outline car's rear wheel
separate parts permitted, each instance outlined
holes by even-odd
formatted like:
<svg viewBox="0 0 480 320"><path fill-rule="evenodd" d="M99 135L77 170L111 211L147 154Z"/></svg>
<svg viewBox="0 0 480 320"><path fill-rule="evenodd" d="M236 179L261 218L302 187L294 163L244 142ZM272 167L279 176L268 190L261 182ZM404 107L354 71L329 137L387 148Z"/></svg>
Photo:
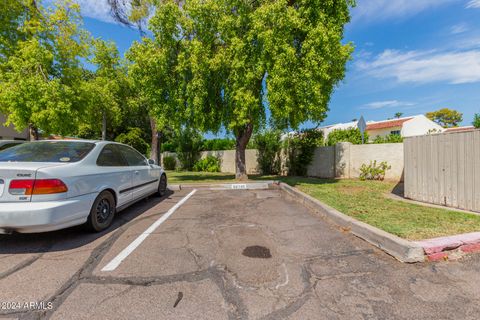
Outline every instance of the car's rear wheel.
<svg viewBox="0 0 480 320"><path fill-rule="evenodd" d="M157 193L159 196L163 196L166 194L167 190L167 178L165 174L162 174L160 178L159 184L158 187Z"/></svg>
<svg viewBox="0 0 480 320"><path fill-rule="evenodd" d="M92 207L87 221L87 225L88 229L95 232L99 232L104 230L109 227L112 223L116 211L115 204L115 199L112 193L108 191L102 191L98 196L94 202Z"/></svg>

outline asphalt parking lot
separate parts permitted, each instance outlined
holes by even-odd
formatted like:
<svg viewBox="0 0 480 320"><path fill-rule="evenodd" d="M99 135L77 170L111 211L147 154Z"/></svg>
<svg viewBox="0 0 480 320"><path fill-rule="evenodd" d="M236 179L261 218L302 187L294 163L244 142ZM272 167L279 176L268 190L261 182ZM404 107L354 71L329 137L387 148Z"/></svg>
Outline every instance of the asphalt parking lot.
<svg viewBox="0 0 480 320"><path fill-rule="evenodd" d="M162 199L152 198L141 202L119 214L112 229L99 234L85 233L81 227L50 233L0 236L0 317L12 319L416 319L477 319L480 311L480 255L468 256L459 261L417 264L403 264L361 240L314 215L301 205L289 200L279 190L198 190L173 213L168 211L192 191L187 189L172 193ZM126 256L121 252L167 213L172 214ZM113 270L103 271L113 261L119 262Z"/></svg>

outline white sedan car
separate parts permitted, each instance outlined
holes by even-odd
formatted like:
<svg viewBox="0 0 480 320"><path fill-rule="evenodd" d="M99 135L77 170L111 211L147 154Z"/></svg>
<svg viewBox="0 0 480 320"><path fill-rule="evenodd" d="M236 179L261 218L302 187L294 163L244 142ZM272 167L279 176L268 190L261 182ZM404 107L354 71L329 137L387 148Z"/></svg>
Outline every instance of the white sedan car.
<svg viewBox="0 0 480 320"><path fill-rule="evenodd" d="M27 233L51 231L82 224L86 224L91 230L98 232L108 228L112 223L115 213L141 199L153 194L165 195L167 188L167 178L165 172L151 160L147 159L134 149L126 145L107 141L67 140L27 142L0 152L0 233L10 233L14 232Z"/></svg>

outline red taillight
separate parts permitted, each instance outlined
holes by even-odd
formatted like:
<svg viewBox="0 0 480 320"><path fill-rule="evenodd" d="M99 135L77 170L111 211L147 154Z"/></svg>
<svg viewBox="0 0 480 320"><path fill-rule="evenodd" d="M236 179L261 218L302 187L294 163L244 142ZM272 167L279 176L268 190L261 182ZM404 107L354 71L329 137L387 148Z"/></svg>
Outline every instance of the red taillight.
<svg viewBox="0 0 480 320"><path fill-rule="evenodd" d="M60 179L39 179L37 180L13 180L10 182L9 193L13 195L40 195L62 193L69 191L67 187Z"/></svg>
<svg viewBox="0 0 480 320"><path fill-rule="evenodd" d="M42 179L40 180L35 180L33 191L33 195L40 194L48 194L63 193L68 191L67 187L61 180L57 179Z"/></svg>
<svg viewBox="0 0 480 320"><path fill-rule="evenodd" d="M32 195L33 189L33 187L35 180L12 180L10 183L9 189L9 193L13 195Z"/></svg>

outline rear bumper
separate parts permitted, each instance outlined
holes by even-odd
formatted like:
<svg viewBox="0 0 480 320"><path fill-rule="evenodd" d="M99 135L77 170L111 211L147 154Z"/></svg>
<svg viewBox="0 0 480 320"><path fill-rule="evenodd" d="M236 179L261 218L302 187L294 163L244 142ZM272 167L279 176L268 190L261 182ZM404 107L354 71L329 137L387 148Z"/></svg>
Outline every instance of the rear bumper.
<svg viewBox="0 0 480 320"><path fill-rule="evenodd" d="M0 203L0 233L10 233L14 232L27 233L43 232L57 230L85 223L97 194L89 194L71 199L54 201L13 203Z"/></svg>

